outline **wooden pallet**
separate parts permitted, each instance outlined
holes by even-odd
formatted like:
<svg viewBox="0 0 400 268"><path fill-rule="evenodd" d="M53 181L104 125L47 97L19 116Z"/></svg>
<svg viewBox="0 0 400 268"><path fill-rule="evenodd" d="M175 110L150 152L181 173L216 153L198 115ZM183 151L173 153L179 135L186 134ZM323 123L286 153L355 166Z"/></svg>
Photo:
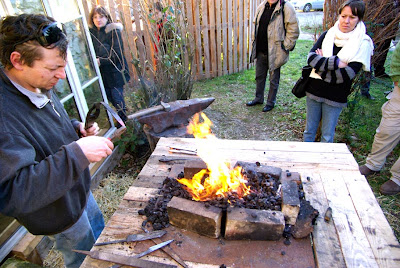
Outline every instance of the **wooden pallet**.
<svg viewBox="0 0 400 268"><path fill-rule="evenodd" d="M345 144L312 143L236 140L218 140L214 147L226 160L234 162L238 160L256 162L300 173L307 199L320 213L312 237L316 267L380 267L400 267L400 246L377 201L365 177L360 174L355 160ZM196 156L180 154L172 154L168 152L169 147L174 147L188 149L195 149L205 141L192 139L170 138L161 138L155 150L143 168L133 186L129 189L119 207L108 223L98 241L100 242L124 238L127 234L142 232L141 225L144 219L137 214L138 209L144 208L149 199L157 194L159 187L170 171L172 163L164 163L157 160L166 156L187 159L195 158ZM122 244L106 246L101 249L105 251L123 255L132 255L132 252L145 250L146 246L155 244L150 242L138 248L138 244ZM163 252L157 252L146 258L164 263L177 264ZM108 267L112 264L87 258L82 267ZM191 267L219 267L200 260L196 262L186 262ZM323 216L328 207L332 208L332 219L329 223L324 221ZM288 267L296 267L297 261L288 261Z"/></svg>

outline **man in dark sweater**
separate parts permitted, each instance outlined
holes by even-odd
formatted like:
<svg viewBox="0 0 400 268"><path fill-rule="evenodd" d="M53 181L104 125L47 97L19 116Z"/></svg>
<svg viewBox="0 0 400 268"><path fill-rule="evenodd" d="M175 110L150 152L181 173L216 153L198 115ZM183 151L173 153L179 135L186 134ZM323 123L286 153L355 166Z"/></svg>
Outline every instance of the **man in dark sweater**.
<svg viewBox="0 0 400 268"><path fill-rule="evenodd" d="M0 213L13 217L31 233L37 235L47 235L56 241L56 248L63 253L65 266L70 267L79 267L85 256L70 251L74 248L89 251L104 227L103 217L90 191L91 176L88 167L90 163L99 161L112 153L113 145L107 138L95 136L99 130L97 124L86 130L81 122L70 120L61 103L52 89L60 79L65 79L66 54L68 42L58 23L51 18L43 15L22 14L18 16L9 16L0 21L0 56L2 65L0 69Z"/></svg>

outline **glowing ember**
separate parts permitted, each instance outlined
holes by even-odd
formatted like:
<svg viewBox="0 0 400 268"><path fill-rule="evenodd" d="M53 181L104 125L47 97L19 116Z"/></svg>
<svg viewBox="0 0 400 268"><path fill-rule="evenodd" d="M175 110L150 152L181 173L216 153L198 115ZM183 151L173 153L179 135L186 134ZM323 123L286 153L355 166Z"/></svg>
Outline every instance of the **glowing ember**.
<svg viewBox="0 0 400 268"><path fill-rule="evenodd" d="M207 165L207 170L204 169L194 175L192 179L183 178L177 180L182 184L186 186L188 191L191 193L193 200L200 201L205 201L214 199L220 197L226 197L230 193L234 193L239 197L246 196L250 191L250 187L246 186L247 181L241 172L241 167L237 167L234 169L230 169L230 164L215 150L218 139L211 132L212 123L203 112L200 114L203 119L202 123L199 122L199 114L194 115L193 119L190 123L187 129L189 134L193 134L196 139L201 139L201 146L198 146L197 153Z"/></svg>

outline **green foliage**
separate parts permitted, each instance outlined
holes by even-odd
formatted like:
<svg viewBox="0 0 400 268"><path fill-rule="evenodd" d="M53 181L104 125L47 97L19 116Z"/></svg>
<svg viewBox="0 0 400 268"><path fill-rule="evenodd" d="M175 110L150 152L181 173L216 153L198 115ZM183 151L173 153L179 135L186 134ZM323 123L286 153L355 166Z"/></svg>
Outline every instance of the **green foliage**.
<svg viewBox="0 0 400 268"><path fill-rule="evenodd" d="M136 121L129 120L126 124L126 128L127 128L123 135L121 137L115 144L119 146L120 151L134 155L137 153L137 148L141 145L145 144L146 142L146 138L142 129L141 125ZM121 164L124 165L124 163Z"/></svg>

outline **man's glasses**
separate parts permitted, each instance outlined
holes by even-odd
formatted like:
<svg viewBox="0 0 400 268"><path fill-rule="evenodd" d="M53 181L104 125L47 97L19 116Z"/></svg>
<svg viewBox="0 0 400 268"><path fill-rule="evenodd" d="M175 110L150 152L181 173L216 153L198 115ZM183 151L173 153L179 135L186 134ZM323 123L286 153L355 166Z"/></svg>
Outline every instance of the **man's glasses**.
<svg viewBox="0 0 400 268"><path fill-rule="evenodd" d="M53 22L47 26L41 31L41 35L35 38L40 44L41 46L46 47L47 47L57 42L63 38L65 38L65 35L63 30L63 26L61 23L57 22Z"/></svg>
<svg viewBox="0 0 400 268"><path fill-rule="evenodd" d="M48 47L53 44L56 43L67 36L64 33L63 26L61 23L57 22L52 22L52 23L48 25L42 29L39 36L34 37L30 37L14 44L14 50L16 46L24 43L31 40L37 40L41 46L46 47Z"/></svg>

